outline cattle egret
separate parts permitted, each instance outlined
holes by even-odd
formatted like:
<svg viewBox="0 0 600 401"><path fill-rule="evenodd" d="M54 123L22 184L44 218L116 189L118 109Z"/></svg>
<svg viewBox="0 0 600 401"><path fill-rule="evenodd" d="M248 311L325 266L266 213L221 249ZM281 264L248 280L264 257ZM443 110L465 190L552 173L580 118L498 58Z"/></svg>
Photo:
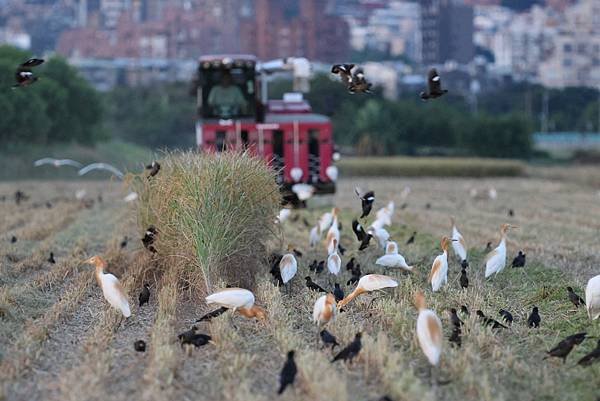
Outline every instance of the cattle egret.
<svg viewBox="0 0 600 401"><path fill-rule="evenodd" d="M314 248L319 242L321 237L321 233L319 224L317 224L317 225L311 228L309 235L309 246L310 248Z"/></svg>
<svg viewBox="0 0 600 401"><path fill-rule="evenodd" d="M418 311L417 325L416 327L418 342L423 352L431 365L436 366L439 364L442 348L442 326L439 317L431 310L426 308L424 296L422 292L418 292L415 296L415 305Z"/></svg>
<svg viewBox="0 0 600 401"><path fill-rule="evenodd" d="M330 227L333 221L333 212L325 212L319 219L319 229L321 233L326 232Z"/></svg>
<svg viewBox="0 0 600 401"><path fill-rule="evenodd" d="M337 248L338 244L337 240L334 237L332 240L332 251L329 255L327 261L327 267L329 272L337 276L341 270L341 259L337 252Z"/></svg>
<svg viewBox="0 0 600 401"><path fill-rule="evenodd" d="M506 241L507 233L510 228L519 228L508 224L503 224L500 229L501 235L501 239L499 245L486 256L486 261L485 278L489 277L493 274L497 274L505 268L506 262Z"/></svg>
<svg viewBox="0 0 600 401"><path fill-rule="evenodd" d="M376 238L379 244L382 249L385 249L387 241L389 240L390 236L389 232L384 228L377 228L372 225L368 231L367 232L373 236L375 238Z"/></svg>
<svg viewBox="0 0 600 401"><path fill-rule="evenodd" d="M297 261L293 253L287 253L281 259L279 263L279 268L281 277L284 285L288 286L288 284L292 278L296 275L297 269ZM287 250L291 252L291 246Z"/></svg>
<svg viewBox="0 0 600 401"><path fill-rule="evenodd" d="M71 159L64 159L46 158L45 158L34 161L34 167L39 167L43 165L53 165L54 167L69 166L79 168L83 166L80 162L75 161Z"/></svg>
<svg viewBox="0 0 600 401"><path fill-rule="evenodd" d="M386 288L390 288L397 287L398 283L390 277L388 276L376 274L369 274L362 277L358 282L357 286L355 290L338 303L338 309L342 308L358 296L364 293L369 292L380 290Z"/></svg>
<svg viewBox="0 0 600 401"><path fill-rule="evenodd" d="M409 266L406 262L404 257L398 253L398 247L397 243L392 241L388 241L386 247L386 254L377 259L375 263L382 266L386 267L395 268L401 268L408 271L412 271L414 266Z"/></svg>
<svg viewBox="0 0 600 401"><path fill-rule="evenodd" d="M104 297L109 304L114 308L118 310L122 313L123 317L127 318L131 316L130 308L127 297L124 292L118 279L112 274L104 272L107 266L107 262L99 256L93 256L84 263L90 264L95 266L95 273L96 279L103 292Z"/></svg>
<svg viewBox="0 0 600 401"><path fill-rule="evenodd" d="M329 293L318 298L314 305L313 312L313 322L320 327L326 324L331 321L335 321L337 310L334 294Z"/></svg>
<svg viewBox="0 0 600 401"><path fill-rule="evenodd" d="M338 215L339 209L334 208L332 214L332 222L327 233L326 238L327 253L330 255L332 254L334 250L337 250L337 245L339 245L340 237L339 225L338 220ZM333 249L333 239L335 239L337 244Z"/></svg>
<svg viewBox="0 0 600 401"><path fill-rule="evenodd" d="M600 318L600 275L597 275L589 280L587 284L585 292L586 300L586 305L588 313L589 318L593 320Z"/></svg>
<svg viewBox="0 0 600 401"><path fill-rule="evenodd" d="M124 175L120 170L109 164L103 163L93 163L84 167L78 171L78 176L82 176L93 170L103 170L108 171L120 179L123 179Z"/></svg>
<svg viewBox="0 0 600 401"><path fill-rule="evenodd" d="M281 209L277 217L277 221L280 223L282 223L286 221L290 216L291 214L291 210L288 208L284 208L282 209Z"/></svg>
<svg viewBox="0 0 600 401"><path fill-rule="evenodd" d="M451 240L447 237L443 237L441 241L441 246L443 253L437 256L434 261L430 272L427 280L431 283L432 289L435 292L439 290L443 284L447 283L448 260L447 259L448 251L448 247Z"/></svg>
<svg viewBox="0 0 600 401"><path fill-rule="evenodd" d="M452 233L452 237L450 237L454 240L452 243L453 250L455 254L461 262L467 259L467 248L466 243L462 235L458 230L456 225L454 217L451 217Z"/></svg>
<svg viewBox="0 0 600 401"><path fill-rule="evenodd" d="M238 312L243 316L249 318L256 318L262 320L266 319L266 313L263 308L254 305L255 298L253 293L247 289L237 288L227 288L210 295L205 298L207 305L215 304Z"/></svg>

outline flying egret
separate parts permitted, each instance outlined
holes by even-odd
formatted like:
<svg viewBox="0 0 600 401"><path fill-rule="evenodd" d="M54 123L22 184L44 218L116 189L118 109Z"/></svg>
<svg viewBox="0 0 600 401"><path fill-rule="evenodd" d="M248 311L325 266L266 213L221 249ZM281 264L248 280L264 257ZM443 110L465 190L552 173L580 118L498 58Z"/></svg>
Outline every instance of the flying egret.
<svg viewBox="0 0 600 401"><path fill-rule="evenodd" d="M338 309L342 308L358 296L364 293L369 292L380 290L386 288L391 288L399 286L395 280L388 276L376 274L369 274L362 277L358 282L357 286L355 290L338 303Z"/></svg>
<svg viewBox="0 0 600 401"><path fill-rule="evenodd" d="M508 230L512 228L518 228L517 226L513 226L509 224L502 224L500 229L501 235L501 239L499 245L486 256L486 261L485 278L489 277L493 274L497 274L505 268L506 262L506 239Z"/></svg>
<svg viewBox="0 0 600 401"><path fill-rule="evenodd" d="M45 158L34 161L34 167L39 167L43 165L53 165L54 167L69 166L79 168L83 166L81 163L71 159L65 159Z"/></svg>
<svg viewBox="0 0 600 401"><path fill-rule="evenodd" d="M375 264L380 265L385 267L396 268L401 268L408 271L412 271L414 266L409 266L406 262L404 257L398 253L398 246L396 242L392 241L388 241L386 247L386 254L380 257L376 260Z"/></svg>
<svg viewBox="0 0 600 401"><path fill-rule="evenodd" d="M442 343L443 339L442 334L442 326L439 318L431 309L426 309L425 298L422 292L415 293L414 302L419 313L418 314L416 329L418 342L423 352L431 365L436 366L439 364L442 348Z"/></svg>
<svg viewBox="0 0 600 401"><path fill-rule="evenodd" d="M587 284L585 292L586 300L586 305L588 313L589 318L593 320L600 318L600 275L597 275L589 280Z"/></svg>
<svg viewBox="0 0 600 401"><path fill-rule="evenodd" d="M118 310L122 313L123 317L127 318L131 316L130 308L126 294L124 292L118 279L112 274L104 272L107 266L107 262L100 256L94 256L85 261L86 264L90 264L95 266L95 276L97 281L103 292L104 297L109 304L114 308Z"/></svg>
<svg viewBox="0 0 600 401"><path fill-rule="evenodd" d="M239 288L227 288L210 295L205 298L207 305L215 304L238 312L243 316L249 318L256 318L262 320L266 319L266 313L264 309L255 305L254 306L255 299L254 295L250 290Z"/></svg>
<svg viewBox="0 0 600 401"><path fill-rule="evenodd" d="M103 163L93 163L84 167L78 171L78 176L82 176L94 170L105 170L110 172L114 175L120 179L123 179L124 175L120 170L109 164Z"/></svg>
<svg viewBox="0 0 600 401"><path fill-rule="evenodd" d="M459 231L455 223L455 217L450 217L452 228L452 237L450 237L454 240L452 243L453 250L455 254L460 260L461 262L467 259L467 250L466 243L463 236Z"/></svg>
<svg viewBox="0 0 600 401"><path fill-rule="evenodd" d="M328 257L327 262L327 267L329 272L337 276L341 270L341 259L337 252L338 244L337 240L334 237L332 240L332 250Z"/></svg>
<svg viewBox="0 0 600 401"><path fill-rule="evenodd" d="M451 240L447 237L443 237L441 241L441 246L443 253L437 256L434 261L430 272L427 280L431 283L432 289L435 292L439 290L444 283L447 283L447 279L448 263L447 257L448 253L448 247Z"/></svg>

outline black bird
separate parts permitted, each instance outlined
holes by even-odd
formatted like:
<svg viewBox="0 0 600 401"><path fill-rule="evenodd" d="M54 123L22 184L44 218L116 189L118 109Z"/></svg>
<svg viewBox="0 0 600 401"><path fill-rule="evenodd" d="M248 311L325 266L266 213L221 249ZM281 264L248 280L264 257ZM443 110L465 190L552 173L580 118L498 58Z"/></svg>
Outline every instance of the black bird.
<svg viewBox="0 0 600 401"><path fill-rule="evenodd" d="M306 282L306 287L313 291L322 292L326 293L327 291L317 284L313 282L310 276L306 276L305 278Z"/></svg>
<svg viewBox="0 0 600 401"><path fill-rule="evenodd" d="M457 310L455 308L451 308L449 313L450 315L451 324L455 327L460 328L460 326L464 324L464 322L459 318L457 314Z"/></svg>
<svg viewBox="0 0 600 401"><path fill-rule="evenodd" d="M152 246L155 240L158 233L158 231L153 225L149 226L144 235L141 241L146 249L147 249L153 253L156 253L156 249Z"/></svg>
<svg viewBox="0 0 600 401"><path fill-rule="evenodd" d="M372 237L372 235L371 234L366 232L360 223L355 219L352 222L352 229L356 236L359 242L361 243L358 249L363 250L368 247L370 241Z"/></svg>
<svg viewBox="0 0 600 401"><path fill-rule="evenodd" d="M581 344L585 339L588 333L582 332L567 337L561 341L553 348L546 353L548 354L544 359L551 357L555 357L562 358L564 364L567 357L575 346Z"/></svg>
<svg viewBox="0 0 600 401"><path fill-rule="evenodd" d="M361 334L359 331L355 336L354 340L336 355L331 362L333 363L339 360L348 360L351 362L353 358L357 356L360 351L362 347L361 340Z"/></svg>
<svg viewBox="0 0 600 401"><path fill-rule="evenodd" d="M491 325L493 329L502 328L506 329L508 327L491 318L484 315L484 314L481 310L477 310L476 313L486 327Z"/></svg>
<svg viewBox="0 0 600 401"><path fill-rule="evenodd" d="M574 305L577 308L582 305L585 305L585 301L578 295L574 292L572 287L568 286L569 287L566 287L568 294L569 299Z"/></svg>
<svg viewBox="0 0 600 401"><path fill-rule="evenodd" d="M336 301L337 302L341 301L344 297L344 291L343 291L338 283L334 283L334 289L333 293Z"/></svg>
<svg viewBox="0 0 600 401"><path fill-rule="evenodd" d="M371 212L375 197L374 191L369 191L362 193L357 186L354 191L361 201L362 213L360 217L361 219L368 216ZM361 241L360 237L358 241ZM354 231L354 226L353 229Z"/></svg>
<svg viewBox="0 0 600 401"><path fill-rule="evenodd" d="M279 262L282 258L284 256L276 254L278 255L271 255L271 268L269 272L278 283L279 286L283 286L283 280L281 276L281 272L279 266Z"/></svg>
<svg viewBox="0 0 600 401"><path fill-rule="evenodd" d="M334 64L331 69L331 73L339 75L342 81L347 88L350 84L352 80L352 74L351 70L353 69L355 65L353 64Z"/></svg>
<svg viewBox="0 0 600 401"><path fill-rule="evenodd" d="M526 262L526 255L522 251L518 251L518 255L513 259L511 267L524 267Z"/></svg>
<svg viewBox="0 0 600 401"><path fill-rule="evenodd" d="M138 340L134 342L134 347L135 351L140 352L145 352L146 348L146 343L142 340Z"/></svg>
<svg viewBox="0 0 600 401"><path fill-rule="evenodd" d="M29 199L29 195L28 197L23 191L19 190L18 189L15 193L14 198L15 196L15 202L18 206L22 201L25 201Z"/></svg>
<svg viewBox="0 0 600 401"><path fill-rule="evenodd" d="M316 259L314 259L309 265L309 271L313 271L314 272L316 271L317 263L318 263Z"/></svg>
<svg viewBox="0 0 600 401"><path fill-rule="evenodd" d="M138 297L139 301L139 307L140 307L149 302L150 295L149 284L145 283L141 292Z"/></svg>
<svg viewBox="0 0 600 401"><path fill-rule="evenodd" d="M538 307L534 306L530 315L529 316L527 321L530 328L538 328L540 324L541 320L541 318L538 311Z"/></svg>
<svg viewBox="0 0 600 401"><path fill-rule="evenodd" d="M294 360L294 351L292 350L287 353L287 359L281 371L280 378L280 386L277 394L282 394L285 390L288 385L293 385L297 372L297 368L296 364Z"/></svg>
<svg viewBox="0 0 600 401"><path fill-rule="evenodd" d="M353 94L356 93L371 93L372 84L366 80L366 78L362 69L358 69L352 74L352 79L348 87L349 92Z"/></svg>
<svg viewBox="0 0 600 401"><path fill-rule="evenodd" d="M180 340L181 346L188 344L193 345L197 348L206 345L212 338L211 336L204 334L196 332L198 327L193 326L190 330L184 332L178 335L178 339Z"/></svg>
<svg viewBox="0 0 600 401"><path fill-rule="evenodd" d="M492 243L490 240L488 243L487 241L486 247L484 251L485 253L489 253L492 249Z"/></svg>
<svg viewBox="0 0 600 401"><path fill-rule="evenodd" d="M469 316L470 314L470 313L466 305L462 305L461 307L461 311L464 315Z"/></svg>
<svg viewBox="0 0 600 401"><path fill-rule="evenodd" d="M407 208L408 204L409 203L404 202L406 203L404 203L400 206L400 210L403 210Z"/></svg>
<svg viewBox="0 0 600 401"><path fill-rule="evenodd" d="M421 99L425 101L429 99L434 99L442 96L449 91L445 89L442 89L441 85L441 81L440 77L435 68L431 68L428 73L427 92L421 92L420 95Z"/></svg>
<svg viewBox="0 0 600 401"><path fill-rule="evenodd" d="M469 266L469 264L467 260L465 259L461 261L461 268L464 269L468 268Z"/></svg>
<svg viewBox="0 0 600 401"><path fill-rule="evenodd" d="M323 260L319 262L316 268L316 271L314 271L318 274L324 271L325 261Z"/></svg>
<svg viewBox="0 0 600 401"><path fill-rule="evenodd" d="M347 262L346 267L347 271L352 271L354 270L355 260L356 260L355 257L353 257Z"/></svg>
<svg viewBox="0 0 600 401"><path fill-rule="evenodd" d="M425 208L429 210L430 208L431 210L431 203L426 203Z"/></svg>
<svg viewBox="0 0 600 401"><path fill-rule="evenodd" d="M513 316L510 312L500 308L499 313L507 324L512 325L513 321Z"/></svg>
<svg viewBox="0 0 600 401"><path fill-rule="evenodd" d="M342 243L338 243L338 249L339 253L343 256L346 250L341 244Z"/></svg>
<svg viewBox="0 0 600 401"><path fill-rule="evenodd" d="M453 327L452 333L449 337L449 341L458 347L461 347L462 343L461 334L461 329L458 327Z"/></svg>
<svg viewBox="0 0 600 401"><path fill-rule="evenodd" d="M292 251L296 257L301 258L303 255L303 253L299 250L295 248Z"/></svg>
<svg viewBox="0 0 600 401"><path fill-rule="evenodd" d="M128 242L128 238L126 235L120 243L120 248L123 249L127 246Z"/></svg>
<svg viewBox="0 0 600 401"><path fill-rule="evenodd" d="M226 307L221 307L213 311L209 312L201 317L200 319L196 320L196 322L209 321L216 317L220 316L221 315L227 311L229 309Z"/></svg>
<svg viewBox="0 0 600 401"><path fill-rule="evenodd" d="M410 245L410 244L414 243L416 235L417 235L417 231L413 232L410 238L406 241L406 245Z"/></svg>
<svg viewBox="0 0 600 401"><path fill-rule="evenodd" d="M147 178L149 179L152 177L156 176L160 170L161 166L158 162L154 161L151 164L146 166L145 168L148 170L150 170L149 174Z"/></svg>
<svg viewBox="0 0 600 401"><path fill-rule="evenodd" d="M509 209L508 212L508 216L510 217L514 217L514 213L513 209Z"/></svg>
<svg viewBox="0 0 600 401"><path fill-rule="evenodd" d="M322 341L325 345L326 346L331 346L332 351L336 346L339 346L339 342L338 344L336 337L331 334L331 333L324 329L320 332L320 336Z"/></svg>
<svg viewBox="0 0 600 401"><path fill-rule="evenodd" d="M469 281L467 276L466 269L463 267L461 270L460 282L461 288L465 288L464 289L468 288L469 284Z"/></svg>
<svg viewBox="0 0 600 401"><path fill-rule="evenodd" d="M352 275L350 279L347 281L347 285L351 285L356 283L360 280L360 276L354 275Z"/></svg>
<svg viewBox="0 0 600 401"><path fill-rule="evenodd" d="M12 88L24 87L28 86L32 84L39 79L33 75L31 68L40 65L45 61L41 59L32 58L23 63L19 65L15 73L15 79L16 83Z"/></svg>
<svg viewBox="0 0 600 401"><path fill-rule="evenodd" d="M57 262L55 261L53 252L50 252L50 255L48 259L47 260L49 263L54 264Z"/></svg>
<svg viewBox="0 0 600 401"><path fill-rule="evenodd" d="M49 202L45 202L47 203L45 204L48 209L51 209L53 205L52 204L52 203L48 201Z"/></svg>
<svg viewBox="0 0 600 401"><path fill-rule="evenodd" d="M577 364L581 366L589 366L599 361L600 361L600 341L599 339L596 348L579 360Z"/></svg>
<svg viewBox="0 0 600 401"><path fill-rule="evenodd" d="M11 239L11 243L15 243L17 242L17 238L16 236L12 236Z"/></svg>

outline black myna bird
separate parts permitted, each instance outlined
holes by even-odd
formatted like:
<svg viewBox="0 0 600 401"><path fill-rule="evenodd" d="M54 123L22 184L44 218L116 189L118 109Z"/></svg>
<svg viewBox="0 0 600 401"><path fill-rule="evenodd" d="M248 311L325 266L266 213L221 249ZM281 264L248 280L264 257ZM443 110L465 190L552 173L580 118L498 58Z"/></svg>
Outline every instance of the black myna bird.
<svg viewBox="0 0 600 401"><path fill-rule="evenodd" d="M431 68L428 73L427 88L427 92L421 92L420 95L421 99L425 101L430 99L434 99L442 96L449 91L445 89L442 89L441 84L441 79L435 68Z"/></svg>
<svg viewBox="0 0 600 401"><path fill-rule="evenodd" d="M582 332L567 337L561 341L546 354L548 354L544 359L551 357L555 357L562 358L564 364L567 357L575 346L581 344L585 339L588 333Z"/></svg>
<svg viewBox="0 0 600 401"><path fill-rule="evenodd" d="M414 243L416 235L417 235L417 233L416 231L412 233L412 234L406 242L406 245L410 245L410 244Z"/></svg>
<svg viewBox="0 0 600 401"><path fill-rule="evenodd" d="M140 352L145 352L146 350L146 345L145 341L141 340L138 340L134 342L134 347L135 351Z"/></svg>
<svg viewBox="0 0 600 401"><path fill-rule="evenodd" d="M524 267L526 262L526 254L521 251L518 251L518 255L516 256L515 257L512 262L511 267L515 268L516 267Z"/></svg>
<svg viewBox="0 0 600 401"><path fill-rule="evenodd" d="M342 81L347 88L352 80L352 72L351 72L355 65L353 64L334 64L331 69L331 73L339 75Z"/></svg>
<svg viewBox="0 0 600 401"><path fill-rule="evenodd" d="M541 322L541 318L539 314L538 307L534 306L531 313L527 319L528 325L531 328L539 328L540 322Z"/></svg>
<svg viewBox="0 0 600 401"><path fill-rule="evenodd" d="M151 164L146 166L145 168L148 170L150 170L149 174L147 178L149 179L157 175L161 168L161 166L158 162L154 161Z"/></svg>
<svg viewBox="0 0 600 401"><path fill-rule="evenodd" d="M585 301L578 295L575 293L572 287L568 286L569 287L566 287L568 294L569 299L573 305L577 308L582 305L585 305Z"/></svg>
<svg viewBox="0 0 600 401"><path fill-rule="evenodd" d="M141 292L140 293L138 298L139 302L139 307L140 307L149 302L150 295L149 284L145 283Z"/></svg>
<svg viewBox="0 0 600 401"><path fill-rule="evenodd" d="M332 351L336 346L339 346L339 343L337 341L336 337L332 335L329 331L328 331L324 329L320 332L320 337L322 341L326 347L331 346Z"/></svg>
<svg viewBox="0 0 600 401"><path fill-rule="evenodd" d="M310 276L306 276L305 278L306 282L306 287L311 290L314 291L326 293L327 291L317 284L313 282L311 277Z"/></svg>
<svg viewBox="0 0 600 401"><path fill-rule="evenodd" d="M359 251L363 250L367 248L372 237L372 235L371 234L366 232L360 223L359 223L356 219L352 221L352 229L358 240L360 242Z"/></svg>
<svg viewBox="0 0 600 401"><path fill-rule="evenodd" d="M348 89L351 94L360 93L371 93L372 83L368 82L362 69L356 69L352 76L352 80L348 86Z"/></svg>
<svg viewBox="0 0 600 401"><path fill-rule="evenodd" d="M469 282L465 268L462 268L461 271L460 282L461 288L465 289L468 288L469 284Z"/></svg>
<svg viewBox="0 0 600 401"><path fill-rule="evenodd" d="M50 255L48 259L47 260L49 263L54 264L56 263L53 252L50 252Z"/></svg>
<svg viewBox="0 0 600 401"><path fill-rule="evenodd" d="M333 363L340 360L346 361L347 360L351 362L353 358L357 356L362 347L361 338L362 335L359 331L355 336L354 340L343 349L335 356L331 362Z"/></svg>
<svg viewBox="0 0 600 401"><path fill-rule="evenodd" d="M485 326L491 326L493 330L494 329L502 328L506 329L507 327L494 319L486 316L485 315L481 310L477 310L476 313L477 315L482 321Z"/></svg>
<svg viewBox="0 0 600 401"><path fill-rule="evenodd" d="M461 329L458 327L453 327L452 332L448 339L451 343L458 347L461 347L462 343L461 334Z"/></svg>
<svg viewBox="0 0 600 401"><path fill-rule="evenodd" d="M341 301L344 297L344 292L341 288L339 284L340 283L334 283L334 288L333 292L336 302L337 302Z"/></svg>
<svg viewBox="0 0 600 401"><path fill-rule="evenodd" d="M499 313L507 324L511 325L513 321L513 315L508 311L500 308Z"/></svg>
<svg viewBox="0 0 600 401"><path fill-rule="evenodd" d="M596 348L579 360L577 364L581 366L589 366L599 361L600 361L600 341L599 339Z"/></svg>
<svg viewBox="0 0 600 401"><path fill-rule="evenodd" d="M197 333L197 327L193 325L190 330L184 332L178 335L178 339L179 339L182 347L185 345L193 345L197 348L208 344L212 337L208 335L200 333Z"/></svg>
<svg viewBox="0 0 600 401"><path fill-rule="evenodd" d="M120 248L123 249L126 247L127 247L128 242L128 238L126 235L120 243Z"/></svg>
<svg viewBox="0 0 600 401"><path fill-rule="evenodd" d="M32 58L21 64L17 68L15 75L15 79L16 83L12 88L24 87L28 86L32 84L38 80L38 77L34 76L31 68L38 66L45 61L42 59Z"/></svg>
<svg viewBox="0 0 600 401"><path fill-rule="evenodd" d="M371 212L375 197L374 191L370 191L362 192L357 186L354 191L361 201L361 205L362 213L360 217L361 219L368 216Z"/></svg>
<svg viewBox="0 0 600 401"><path fill-rule="evenodd" d="M287 353L287 359L281 371L280 378L280 385L279 389L277 393L281 394L285 391L286 387L293 384L295 380L297 373L297 368L296 364L294 360L294 356L295 352L292 350Z"/></svg>
<svg viewBox="0 0 600 401"><path fill-rule="evenodd" d="M451 308L449 312L451 324L454 326L452 327L459 327L465 323L459 318L457 314L457 310L455 308Z"/></svg>

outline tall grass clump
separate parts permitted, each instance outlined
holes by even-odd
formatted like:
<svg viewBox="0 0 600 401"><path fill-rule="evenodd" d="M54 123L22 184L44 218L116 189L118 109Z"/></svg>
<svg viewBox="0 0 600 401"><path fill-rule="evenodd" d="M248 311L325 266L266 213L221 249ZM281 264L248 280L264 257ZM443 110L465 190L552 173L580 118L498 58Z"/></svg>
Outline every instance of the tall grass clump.
<svg viewBox="0 0 600 401"><path fill-rule="evenodd" d="M265 243L274 232L275 217L280 203L280 197L274 173L261 159L253 157L246 153L232 152L217 154L200 154L193 152L167 153L160 162L162 167L158 175L149 179L142 176L136 178L133 183L139 195L138 220L142 230L153 224L159 231L155 245L158 255L165 261L164 266L175 263L179 266L184 265L192 284L205 286L208 291L216 280L238 285L252 282L259 261L265 255Z"/></svg>

